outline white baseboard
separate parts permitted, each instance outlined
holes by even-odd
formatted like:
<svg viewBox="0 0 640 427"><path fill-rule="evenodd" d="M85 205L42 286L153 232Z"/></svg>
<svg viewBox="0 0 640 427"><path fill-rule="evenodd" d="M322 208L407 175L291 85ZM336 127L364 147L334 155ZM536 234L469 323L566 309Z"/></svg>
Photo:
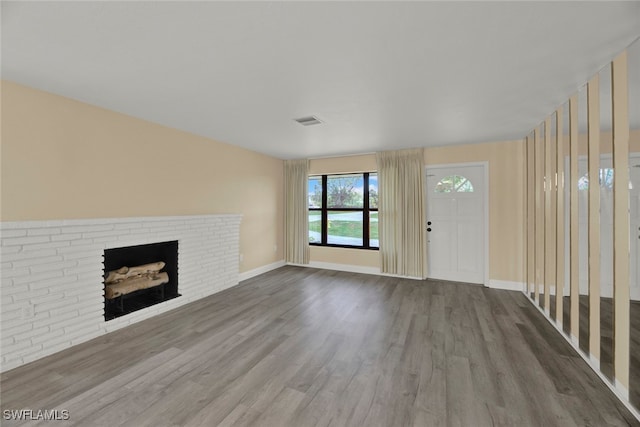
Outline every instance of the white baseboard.
<svg viewBox="0 0 640 427"><path fill-rule="evenodd" d="M578 338L572 335L571 336L567 336L562 329L562 327L555 323L550 317L545 315L545 318L558 332L576 351L603 382L625 406L632 414L636 419L640 421L640 412L630 403L628 390L616 380L612 383L608 378L604 376L600 370L600 364L598 359L582 351L579 346ZM544 315L544 311L525 293L526 299Z"/></svg>
<svg viewBox="0 0 640 427"><path fill-rule="evenodd" d="M382 273L378 273L379 275L387 277L393 277L420 281L427 280L427 278L423 278L414 276L406 276L394 274Z"/></svg>
<svg viewBox="0 0 640 427"><path fill-rule="evenodd" d="M287 263L287 265L291 265L305 267L322 269L348 272L379 275L380 273L379 268L345 264L312 261L308 264Z"/></svg>
<svg viewBox="0 0 640 427"><path fill-rule="evenodd" d="M549 285L549 294L551 295L555 295L556 293L556 289L555 285ZM540 294L544 295L545 291L544 285L543 284L539 284L538 286L539 294Z"/></svg>
<svg viewBox="0 0 640 427"><path fill-rule="evenodd" d="M630 301L640 301L640 288L631 288L630 293ZM613 298L612 292L603 292L600 296L604 298ZM555 285L550 285L550 295L555 297L556 293L556 289ZM563 289L563 297L570 297L570 289ZM544 285L540 284L539 287L539 293L544 295ZM580 292L580 295L584 296L589 295L589 292Z"/></svg>
<svg viewBox="0 0 640 427"><path fill-rule="evenodd" d="M568 338L570 342L571 343L573 344L575 348L579 348L579 341L578 337L572 334L571 333L569 338Z"/></svg>
<svg viewBox="0 0 640 427"><path fill-rule="evenodd" d="M416 280L424 280L423 278L382 273L378 267L371 267L354 265L313 261L308 264L287 263L287 265L292 265L296 266L314 268L338 271L377 275L389 277L393 277Z"/></svg>
<svg viewBox="0 0 640 427"><path fill-rule="evenodd" d="M488 288L507 290L518 291L522 292L525 288L525 284L521 282L509 281L490 279Z"/></svg>
<svg viewBox="0 0 640 427"><path fill-rule="evenodd" d="M625 397L626 400L629 400L629 391L623 384L619 382L617 378L614 378L614 386L618 392L621 396Z"/></svg>
<svg viewBox="0 0 640 427"><path fill-rule="evenodd" d="M589 354L589 360L592 367L592 369L599 371L601 370L600 364L600 360L593 355L594 354Z"/></svg>
<svg viewBox="0 0 640 427"><path fill-rule="evenodd" d="M264 273L268 272L286 265L285 261L281 260L276 262L259 267L239 274L239 280L240 282L254 277Z"/></svg>

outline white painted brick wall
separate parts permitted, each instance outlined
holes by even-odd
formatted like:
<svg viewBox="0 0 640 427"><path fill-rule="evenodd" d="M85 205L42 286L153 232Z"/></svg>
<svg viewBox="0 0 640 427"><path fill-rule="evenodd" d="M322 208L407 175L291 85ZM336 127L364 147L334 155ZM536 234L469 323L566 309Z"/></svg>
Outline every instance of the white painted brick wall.
<svg viewBox="0 0 640 427"><path fill-rule="evenodd" d="M91 339L228 288L238 283L239 261L239 228L242 215L203 215L197 216L11 222L0 222L0 334L1 352L0 372L8 370ZM179 292L182 296L109 321L104 322L103 255L105 249L153 243L178 240L178 258Z"/></svg>

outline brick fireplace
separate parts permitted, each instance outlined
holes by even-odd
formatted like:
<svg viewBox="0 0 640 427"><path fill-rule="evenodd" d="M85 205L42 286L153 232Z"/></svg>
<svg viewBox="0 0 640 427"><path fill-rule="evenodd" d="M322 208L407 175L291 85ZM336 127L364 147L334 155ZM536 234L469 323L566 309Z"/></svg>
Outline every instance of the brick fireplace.
<svg viewBox="0 0 640 427"><path fill-rule="evenodd" d="M1 315L1 371L5 371L147 318L238 284L239 254L239 228L242 215L204 215L194 216L8 222L0 222L2 277L0 285ZM116 248L150 245L173 241L177 242L177 265L181 298L172 298L110 320L105 320L104 256L106 251Z"/></svg>

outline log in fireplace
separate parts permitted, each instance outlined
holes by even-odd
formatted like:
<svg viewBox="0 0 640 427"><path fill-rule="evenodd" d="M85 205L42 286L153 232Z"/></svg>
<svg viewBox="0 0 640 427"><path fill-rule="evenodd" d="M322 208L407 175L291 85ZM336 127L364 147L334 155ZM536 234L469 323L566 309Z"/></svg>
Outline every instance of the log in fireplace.
<svg viewBox="0 0 640 427"><path fill-rule="evenodd" d="M170 241L157 243L108 249L104 250L104 316L106 321L119 317L144 308L181 296L178 292L178 241Z"/></svg>

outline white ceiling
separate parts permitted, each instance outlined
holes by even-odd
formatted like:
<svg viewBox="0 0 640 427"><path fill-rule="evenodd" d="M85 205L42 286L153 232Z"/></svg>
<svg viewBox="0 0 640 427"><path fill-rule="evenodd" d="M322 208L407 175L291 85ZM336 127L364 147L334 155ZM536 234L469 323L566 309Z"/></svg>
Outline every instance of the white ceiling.
<svg viewBox="0 0 640 427"><path fill-rule="evenodd" d="M2 78L281 158L298 158L360 153L401 148L520 139L605 64L640 35L640 1L631 2L89 2L2 2ZM304 128L292 119L315 114L324 124Z"/></svg>

